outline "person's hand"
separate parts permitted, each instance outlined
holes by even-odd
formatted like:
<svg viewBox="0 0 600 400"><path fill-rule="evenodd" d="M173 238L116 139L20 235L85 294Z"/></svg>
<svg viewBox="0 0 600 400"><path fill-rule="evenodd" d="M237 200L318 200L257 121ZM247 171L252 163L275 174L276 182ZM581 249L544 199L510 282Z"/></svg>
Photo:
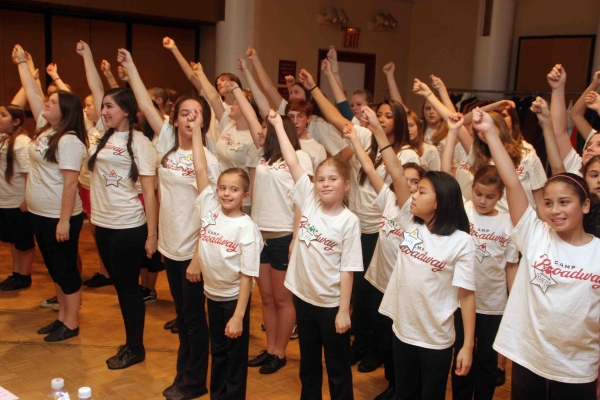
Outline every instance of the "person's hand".
<svg viewBox="0 0 600 400"><path fill-rule="evenodd" d="M25 51L25 58L28 64L28 65L33 66L33 60L31 54L29 52Z"/></svg>
<svg viewBox="0 0 600 400"><path fill-rule="evenodd" d="M295 77L291 75L287 75L286 77L285 75L286 86L290 86L294 84L296 80L295 81Z"/></svg>
<svg viewBox="0 0 600 400"><path fill-rule="evenodd" d="M145 244L146 256L148 259L152 258L153 254L157 251L158 247L157 239L157 235L155 235L151 237L148 237Z"/></svg>
<svg viewBox="0 0 600 400"><path fill-rule="evenodd" d="M551 124L551 120L550 111L547 103L543 98L538 96L535 101L531 104L530 110L535 113L541 125Z"/></svg>
<svg viewBox="0 0 600 400"><path fill-rule="evenodd" d="M255 57L257 57L257 53L255 49L251 47L248 47L248 48L245 55L246 55L246 57L249 61L253 62Z"/></svg>
<svg viewBox="0 0 600 400"><path fill-rule="evenodd" d="M239 57L237 61L237 65L238 69L239 70L243 73L246 73L247 71L247 65L246 61L243 57Z"/></svg>
<svg viewBox="0 0 600 400"><path fill-rule="evenodd" d="M309 72L304 69L301 69L299 76L299 80L302 85L308 90L309 90L313 89L316 85L312 76Z"/></svg>
<svg viewBox="0 0 600 400"><path fill-rule="evenodd" d="M283 127L283 124L281 116L278 113L271 109L268 115L268 120L271 125L276 128L279 126Z"/></svg>
<svg viewBox="0 0 600 400"><path fill-rule="evenodd" d="M347 123L344 126L342 133L344 137L352 142L353 139L357 138L356 130L355 129L353 124Z"/></svg>
<svg viewBox="0 0 600 400"><path fill-rule="evenodd" d="M54 81L61 78L59 76L58 73L58 69L56 64L55 63L51 63L46 67L46 71L53 81Z"/></svg>
<svg viewBox="0 0 600 400"><path fill-rule="evenodd" d="M118 76L121 81L125 82L129 82L129 75L125 67L119 65L117 71Z"/></svg>
<svg viewBox="0 0 600 400"><path fill-rule="evenodd" d="M88 44L82 40L81 40L77 43L76 48L76 53L83 57L88 55L92 53Z"/></svg>
<svg viewBox="0 0 600 400"><path fill-rule="evenodd" d="M225 336L234 339L240 337L242 333L243 329L243 318L238 317L234 315L228 322L225 328Z"/></svg>
<svg viewBox="0 0 600 400"><path fill-rule="evenodd" d="M586 106L590 109L595 111L600 114L600 96L597 92L593 91L592 91L587 94L585 98Z"/></svg>
<svg viewBox="0 0 600 400"><path fill-rule="evenodd" d="M203 72L203 68L200 62L190 62L190 65L194 73L197 75L202 72Z"/></svg>
<svg viewBox="0 0 600 400"><path fill-rule="evenodd" d="M362 114L360 120L362 126L367 128L372 131L378 128L381 129L381 125L380 124L376 114L371 108L367 106L362 106Z"/></svg>
<svg viewBox="0 0 600 400"><path fill-rule="evenodd" d="M566 72L561 64L556 64L548 74L547 79L548 83L552 89L556 89L560 87L565 85L566 81Z"/></svg>
<svg viewBox="0 0 600 400"><path fill-rule="evenodd" d="M111 67L110 63L106 60L102 60L100 67L101 71L106 75L107 74L111 74Z"/></svg>
<svg viewBox="0 0 600 400"><path fill-rule="evenodd" d="M186 270L186 277L189 281L194 283L202 281L201 280L201 270L199 261L193 260L189 265L187 269Z"/></svg>
<svg viewBox="0 0 600 400"><path fill-rule="evenodd" d="M327 54L327 59L332 63L338 62L337 61L337 52L334 46L332 45L330 45Z"/></svg>
<svg viewBox="0 0 600 400"><path fill-rule="evenodd" d="M34 79L34 80L38 80L39 78L39 69L36 68L32 73L32 75Z"/></svg>
<svg viewBox="0 0 600 400"><path fill-rule="evenodd" d="M432 74L430 77L431 81L431 85L438 91L445 88L445 85L441 78L438 77Z"/></svg>
<svg viewBox="0 0 600 400"><path fill-rule="evenodd" d="M395 71L395 63L393 62L389 62L383 66L383 71L385 75L393 75Z"/></svg>
<svg viewBox="0 0 600 400"><path fill-rule="evenodd" d="M413 89L412 89L415 94L425 97L432 93L431 89L424 83L422 82L418 79L414 79L413 85Z"/></svg>
<svg viewBox="0 0 600 400"><path fill-rule="evenodd" d="M472 366L473 350L472 348L468 348L462 347L457 356L455 373L459 376L466 376L469 372Z"/></svg>
<svg viewBox="0 0 600 400"><path fill-rule="evenodd" d="M226 89L231 93L236 89L234 88L239 88L239 87L237 83L232 81L227 81L225 84Z"/></svg>
<svg viewBox="0 0 600 400"><path fill-rule="evenodd" d="M596 87L600 86L600 70L594 73L592 80L592 85L593 83Z"/></svg>
<svg viewBox="0 0 600 400"><path fill-rule="evenodd" d="M59 221L56 228L56 238L57 242L65 242L69 240L70 223L69 220L63 221L64 220L59 220Z"/></svg>
<svg viewBox="0 0 600 400"><path fill-rule="evenodd" d="M173 40L167 36L165 38L164 36L162 43L164 48L171 51L172 51L178 48L177 47L174 40Z"/></svg>
<svg viewBox="0 0 600 400"><path fill-rule="evenodd" d="M348 312L338 312L335 319L335 323L336 333L341 334L345 333L350 329L351 325L351 321L350 316Z"/></svg>
<svg viewBox="0 0 600 400"><path fill-rule="evenodd" d="M28 207L26 202L25 200L20 204L19 209L22 210L20 211L24 213L28 211Z"/></svg>
<svg viewBox="0 0 600 400"><path fill-rule="evenodd" d="M321 71L324 72L325 75L329 76L333 74L332 67L330 61L326 58L322 60L321 67Z"/></svg>
<svg viewBox="0 0 600 400"><path fill-rule="evenodd" d="M190 122L193 128L197 128L199 130L201 129L203 125L202 112L198 109L194 109L187 115L187 119L189 123Z"/></svg>
<svg viewBox="0 0 600 400"><path fill-rule="evenodd" d="M27 62L25 52L22 47L18 44L16 44L13 49L12 54L12 59L15 64L19 64L21 62Z"/></svg>
<svg viewBox="0 0 600 400"><path fill-rule="evenodd" d="M130 53L130 52L123 48L122 48L118 50L117 58L117 62L122 66L125 68L129 68L133 66L134 65L132 57Z"/></svg>
<svg viewBox="0 0 600 400"><path fill-rule="evenodd" d="M480 132L484 133L491 132L495 132L495 129L493 121L490 115L478 107L473 110L473 128Z"/></svg>
<svg viewBox="0 0 600 400"><path fill-rule="evenodd" d="M447 123L449 130L457 130L461 128L464 122L464 118L463 114L459 113L452 113L454 114L450 114L448 118Z"/></svg>

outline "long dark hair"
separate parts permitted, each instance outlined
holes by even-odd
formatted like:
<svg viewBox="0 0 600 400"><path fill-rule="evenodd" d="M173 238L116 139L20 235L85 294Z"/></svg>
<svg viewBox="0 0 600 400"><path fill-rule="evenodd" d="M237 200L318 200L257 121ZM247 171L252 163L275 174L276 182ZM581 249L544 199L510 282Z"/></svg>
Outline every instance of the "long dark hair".
<svg viewBox="0 0 600 400"><path fill-rule="evenodd" d="M178 129L175 125L175 121L177 118L182 104L187 100L193 100L200 103L202 113L203 123L201 129L203 145L206 146L206 134L210 126L211 118L211 113L209 104L203 96L184 95L178 99L174 107L173 118L170 123L174 133L174 145L164 156L161 161L163 165L167 160L169 155L174 152L179 148L179 144Z"/></svg>
<svg viewBox="0 0 600 400"><path fill-rule="evenodd" d="M409 144L409 138L407 118L406 113L402 104L394 100L386 100L377 106L378 111L382 105L387 105L392 109L394 123L393 130L394 141L392 144L393 151L397 154L404 146ZM378 152L378 146L374 135L371 136L371 147L368 153L369 157L374 164L376 170L383 162L382 157L376 157ZM359 177L359 184L361 185L365 182L366 174L361 166Z"/></svg>
<svg viewBox="0 0 600 400"><path fill-rule="evenodd" d="M84 144L87 150L88 144L87 132L85 128L83 109L81 101L78 96L68 91L58 90L56 93L58 97L59 108L61 113L61 118L57 126L53 127L56 133L49 137L48 148L45 152L44 159L51 163L58 163L56 156L60 139L66 134L70 134L74 135ZM37 132L36 137L50 128L49 123L46 126Z"/></svg>
<svg viewBox="0 0 600 400"><path fill-rule="evenodd" d="M107 96L111 96L117 105L124 111L128 113L129 127L129 133L126 147L131 160L131 165L129 173L129 178L134 182L138 181L139 173L132 149L133 131L133 125L139 121L136 115L138 107L135 97L132 90L127 88L113 88L106 92L103 99ZM90 158L88 162L88 169L93 172L98 153L104 148L110 138L115 132L115 128L110 128L102 137L98 144L95 152Z"/></svg>
<svg viewBox="0 0 600 400"><path fill-rule="evenodd" d="M147 137L150 142L154 139L156 133L154 131L151 126L146 119L144 123L139 124L141 123L138 122L138 129L143 133L145 137ZM157 111L161 111L157 103L153 100L152 101L153 105Z"/></svg>
<svg viewBox="0 0 600 400"><path fill-rule="evenodd" d="M275 129L270 122L267 126L267 130L265 139L263 156L269 165L271 165L283 157L281 150L280 145ZM283 126L289 140L295 150L301 150L300 142L297 135L294 124L288 116L281 116L283 122Z"/></svg>
<svg viewBox="0 0 600 400"><path fill-rule="evenodd" d="M14 169L13 161L14 163L14 143L19 135L24 134L28 135L28 132L23 127L26 118L25 111L22 107L13 104L5 106L0 106L5 108L10 115L12 120L19 119L19 124L15 126L11 132L3 132L9 135L7 140L8 144L7 149L7 164L4 178L10 185Z"/></svg>
<svg viewBox="0 0 600 400"><path fill-rule="evenodd" d="M427 171L421 180L428 180L432 185L436 194L437 206L431 221L425 221L417 216L413 216L414 222L427 225L431 233L443 236L448 236L452 234L458 229L466 233L470 233L470 224L464 208L460 186L454 177L447 173L439 171Z"/></svg>

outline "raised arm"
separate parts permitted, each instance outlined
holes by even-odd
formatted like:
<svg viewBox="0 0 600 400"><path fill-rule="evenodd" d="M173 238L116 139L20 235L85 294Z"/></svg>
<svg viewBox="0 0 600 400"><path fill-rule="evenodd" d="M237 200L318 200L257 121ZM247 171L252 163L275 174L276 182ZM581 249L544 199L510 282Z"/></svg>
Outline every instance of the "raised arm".
<svg viewBox="0 0 600 400"><path fill-rule="evenodd" d="M332 65L328 59L323 59L321 65L321 71L325 74L332 89L334 97L336 103L340 103L348 100L334 73L332 69Z"/></svg>
<svg viewBox="0 0 600 400"><path fill-rule="evenodd" d="M202 193L206 187L210 186L210 183L207 172L207 162L202 139L202 134L201 130L202 124L202 113L197 109L189 113L187 118L193 125L192 147L193 155L193 161L197 185L198 189L198 193Z"/></svg>
<svg viewBox="0 0 600 400"><path fill-rule="evenodd" d="M27 97L31 110L36 121L37 122L44 108L44 100L41 92L31 72L26 59L25 53L21 46L17 44L13 49L12 56L13 62L17 65L21 83Z"/></svg>
<svg viewBox="0 0 600 400"><path fill-rule="evenodd" d="M391 178L394 185L394 190L396 194L398 204L401 208L411 195L409 186L405 176L403 167L395 152L390 144L384 131L379 123L376 113L370 107L366 106L362 108L363 114L361 123L368 125L376 140L384 163L387 171Z"/></svg>
<svg viewBox="0 0 600 400"><path fill-rule="evenodd" d="M380 177L376 170L372 161L364 149L357 135L353 124L347 124L344 128L343 133L344 137L350 141L353 147L358 160L372 185L376 192L379 193L385 184L384 180Z"/></svg>
<svg viewBox="0 0 600 400"><path fill-rule="evenodd" d="M291 143L284 129L281 116L273 110L271 110L268 116L268 120L274 127L278 138L281 151L285 161L295 182L296 182L306 173L300 164L296 152Z"/></svg>
<svg viewBox="0 0 600 400"><path fill-rule="evenodd" d="M299 77L299 81L305 88L311 92L312 97L318 105L326 120L333 125L340 132L342 132L346 124L352 122L345 118L344 118L337 108L330 102L316 85L312 76L304 69L301 69Z"/></svg>
<svg viewBox="0 0 600 400"><path fill-rule="evenodd" d="M216 118L220 121L225 113L225 109L222 102L221 98L217 90L207 78L200 63L195 63L193 68L196 75L200 83L201 88L204 92L205 97L211 106L215 114Z"/></svg>
<svg viewBox="0 0 600 400"><path fill-rule="evenodd" d="M277 89L273 84L271 80L265 70L260 59L259 58L257 52L254 48L249 47L246 52L246 56L249 61L253 63L256 72L263 89L266 93L271 99L276 107L278 107L284 99L280 94Z"/></svg>
<svg viewBox="0 0 600 400"><path fill-rule="evenodd" d="M228 81L226 84L226 88L234 97L243 116L246 121L255 145L258 148L262 147L264 140L261 139L262 127L261 123L258 120L255 112L252 106L244 94L241 88L239 88L238 84L232 81Z"/></svg>
<svg viewBox="0 0 600 400"><path fill-rule="evenodd" d="M600 71L596 71L590 84L582 94L577 101L573 106L570 112L571 119L579 133L586 141L588 136L593 129L585 117L586 107L585 98L587 94L592 91L596 91L600 85Z"/></svg>
<svg viewBox="0 0 600 400"><path fill-rule="evenodd" d="M451 115L450 115L447 121L448 127L448 134L446 138L446 142L444 146L442 155L441 160L441 171L445 172L452 175L454 154L455 150L456 143L458 138L458 134L464 122L464 116L460 113L456 113Z"/></svg>
<svg viewBox="0 0 600 400"><path fill-rule="evenodd" d="M442 79L432 74L430 77L432 82L432 86L437 90L441 101L447 109L448 108L452 113L456 113L456 109L454 105L451 100L446 87Z"/></svg>
<svg viewBox="0 0 600 400"><path fill-rule="evenodd" d="M203 89L198 78L195 73L191 66L178 49L175 42L170 37L165 37L162 44L164 48L172 53L180 67L184 73L186 77L198 91L200 93Z"/></svg>
<svg viewBox="0 0 600 400"><path fill-rule="evenodd" d="M529 204L525 191L518 177L511 159L498 135L492 119L488 114L477 108L474 112L473 121L475 129L484 134L487 143L491 153L492 158L496 166L500 176L506 188L508 206L512 224L516 226L526 211Z"/></svg>
<svg viewBox="0 0 600 400"><path fill-rule="evenodd" d="M164 122L163 118L159 110L155 108L134 63L130 53L124 49L120 49L118 55L118 60L120 64L127 72L131 88L134 93L139 108L142 112L153 131L157 134L161 132Z"/></svg>
<svg viewBox="0 0 600 400"><path fill-rule="evenodd" d="M589 92L586 96L586 104L588 108L594 111L600 115L600 95L596 92Z"/></svg>
<svg viewBox="0 0 600 400"><path fill-rule="evenodd" d="M41 82L39 78L39 70L35 68L35 65L32 57L30 53L26 52L25 51L26 60L30 70L35 79L36 83L38 86L41 93L44 93Z"/></svg>
<svg viewBox="0 0 600 400"><path fill-rule="evenodd" d="M535 113L542 127L548 161L551 167L552 173L553 175L565 172L564 162L563 164L564 157L561 157L554 130L554 126L548 106L547 102L542 97L537 97L535 101L532 104L531 111Z"/></svg>
<svg viewBox="0 0 600 400"><path fill-rule="evenodd" d="M25 91L22 86L12 99L10 104L16 105L21 107L22 108L26 108L27 104L27 97L25 93ZM39 79L39 71L40 70L36 69L32 72L34 78L37 82Z"/></svg>
<svg viewBox="0 0 600 400"><path fill-rule="evenodd" d="M268 100L257 84L247 66L246 62L244 58L240 57L238 60L238 68L246 78L249 87L260 112L261 116L266 119L269 113L271 108L270 108Z"/></svg>
<svg viewBox="0 0 600 400"><path fill-rule="evenodd" d="M87 82L91 92L95 109L99 112L102 110L102 101L104 94L104 87L100 76L94 62L91 50L87 43L81 40L77 43L76 52L83 58Z"/></svg>
<svg viewBox="0 0 600 400"><path fill-rule="evenodd" d="M71 92L70 91L69 89L64 82L60 77L58 74L58 68L56 64L54 63L50 63L46 68L46 72L51 78L53 82L57 87L60 90Z"/></svg>
<svg viewBox="0 0 600 400"><path fill-rule="evenodd" d="M334 46L330 44L329 50L327 54L327 59L331 67L331 71L336 81L337 85L342 92L344 91L343 84L341 77L339 73L339 65L337 57L337 52ZM336 100L336 102L340 102Z"/></svg>
<svg viewBox="0 0 600 400"><path fill-rule="evenodd" d="M112 88L118 88L120 87L113 74L111 70L111 66L109 62L106 60L102 60L101 65L100 63L100 68L108 83L111 89Z"/></svg>
<svg viewBox="0 0 600 400"><path fill-rule="evenodd" d="M550 108L549 112L551 117L551 121L555 138L554 142L558 143L560 159L564 160L573 147L570 140L568 130L568 120L565 99L566 72L560 64L556 64L547 76L547 80L552 90ZM591 127L585 134L589 134Z"/></svg>
<svg viewBox="0 0 600 400"><path fill-rule="evenodd" d="M390 99L397 101L402 104L406 111L408 109L403 102L402 98L397 85L394 74L395 72L395 65L393 61L388 63L383 66L383 71L386 76L386 78L390 95Z"/></svg>
<svg viewBox="0 0 600 400"><path fill-rule="evenodd" d="M502 100L480 107L483 111L487 112L494 111L500 113L508 107L514 108L516 107L514 102L510 100ZM473 113L472 111L464 115L464 125L472 125Z"/></svg>

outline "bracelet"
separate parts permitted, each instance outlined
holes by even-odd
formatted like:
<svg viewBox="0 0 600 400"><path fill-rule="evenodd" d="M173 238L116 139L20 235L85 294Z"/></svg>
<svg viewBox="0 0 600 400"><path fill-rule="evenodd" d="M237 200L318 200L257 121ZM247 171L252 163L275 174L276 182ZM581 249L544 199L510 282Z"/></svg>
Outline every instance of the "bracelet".
<svg viewBox="0 0 600 400"><path fill-rule="evenodd" d="M22 63L27 63L27 61L25 60L21 60L23 61L20 61L16 64L18 65Z"/></svg>
<svg viewBox="0 0 600 400"><path fill-rule="evenodd" d="M238 86L234 88L231 90L231 92L232 94L235 89L240 89L240 90L242 89Z"/></svg>
<svg viewBox="0 0 600 400"><path fill-rule="evenodd" d="M55 82L59 80L63 80L59 77L53 80L53 82Z"/></svg>
<svg viewBox="0 0 600 400"><path fill-rule="evenodd" d="M153 234L155 235L151 235L146 238L148 239L159 235L157 234Z"/></svg>
<svg viewBox="0 0 600 400"><path fill-rule="evenodd" d="M387 149L388 148L392 147L392 144L388 144L388 145L383 147L383 148L380 149L380 153L384 151L383 150Z"/></svg>
<svg viewBox="0 0 600 400"><path fill-rule="evenodd" d="M339 75L339 71L335 72L332 73L335 75Z"/></svg>
<svg viewBox="0 0 600 400"><path fill-rule="evenodd" d="M313 88L309 89L309 92L311 92L317 88L319 86L315 85Z"/></svg>
<svg viewBox="0 0 600 400"><path fill-rule="evenodd" d="M434 92L430 92L426 97L425 95L425 99L428 99L426 98Z"/></svg>

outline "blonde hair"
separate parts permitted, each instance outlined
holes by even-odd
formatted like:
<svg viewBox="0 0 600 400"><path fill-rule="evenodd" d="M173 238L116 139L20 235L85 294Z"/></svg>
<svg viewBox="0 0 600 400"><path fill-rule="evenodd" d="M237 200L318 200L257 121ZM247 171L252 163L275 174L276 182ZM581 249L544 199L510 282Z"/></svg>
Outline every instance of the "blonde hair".
<svg viewBox="0 0 600 400"><path fill-rule="evenodd" d="M409 118L413 121L417 128L418 133L414 140L410 139L410 134L409 137L410 145L417 153L420 158L423 154L423 149L424 137L423 124L421 120L415 112L409 110L405 112L408 119Z"/></svg>
<svg viewBox="0 0 600 400"><path fill-rule="evenodd" d="M314 175L316 180L322 167L329 166L335 168L338 173L342 178L345 181L351 182L351 174L349 164L337 158L329 157L320 163L317 168ZM344 206L348 206L348 191L344 195L343 202Z"/></svg>

